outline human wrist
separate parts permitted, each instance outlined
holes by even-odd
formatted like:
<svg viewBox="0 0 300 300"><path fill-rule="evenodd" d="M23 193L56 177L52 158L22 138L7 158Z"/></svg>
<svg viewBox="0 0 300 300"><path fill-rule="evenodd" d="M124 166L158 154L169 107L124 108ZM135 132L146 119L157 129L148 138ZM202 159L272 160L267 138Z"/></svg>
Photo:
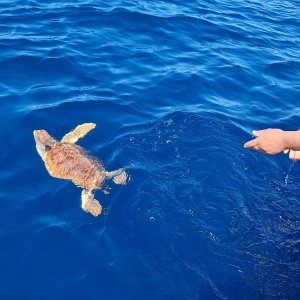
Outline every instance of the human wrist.
<svg viewBox="0 0 300 300"><path fill-rule="evenodd" d="M300 150L300 132L299 130L297 131L283 131L283 142L286 150L287 149Z"/></svg>

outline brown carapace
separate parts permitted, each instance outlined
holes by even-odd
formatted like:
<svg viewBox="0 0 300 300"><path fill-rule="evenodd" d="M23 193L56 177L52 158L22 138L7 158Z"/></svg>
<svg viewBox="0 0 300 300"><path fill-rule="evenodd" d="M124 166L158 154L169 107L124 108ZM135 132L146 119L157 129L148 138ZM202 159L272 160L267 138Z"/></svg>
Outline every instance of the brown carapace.
<svg viewBox="0 0 300 300"><path fill-rule="evenodd" d="M93 123L86 123L76 127L74 130L64 136L60 142L56 140L44 130L34 130L33 134L35 139L37 151L43 160L48 171L51 176L58 178L71 180L76 186L83 188L81 196L83 210L91 213L92 215L96 216L101 215L102 207L98 201L94 198L93 191L101 188L105 180L111 178L117 184L126 184L127 178L126 172L121 168L117 170L109 172L105 171L103 164L101 161L88 155L86 151L81 147L75 144L78 140L87 134L90 130L94 129L96 125Z"/></svg>

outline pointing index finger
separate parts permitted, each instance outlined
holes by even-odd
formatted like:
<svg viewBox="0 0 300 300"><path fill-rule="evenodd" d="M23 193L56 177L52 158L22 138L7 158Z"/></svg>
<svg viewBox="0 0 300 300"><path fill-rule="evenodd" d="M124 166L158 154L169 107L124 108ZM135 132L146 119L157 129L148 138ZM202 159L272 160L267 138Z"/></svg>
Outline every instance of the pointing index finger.
<svg viewBox="0 0 300 300"><path fill-rule="evenodd" d="M258 137L267 131L267 129L263 129L265 130L253 130L252 133L254 136Z"/></svg>

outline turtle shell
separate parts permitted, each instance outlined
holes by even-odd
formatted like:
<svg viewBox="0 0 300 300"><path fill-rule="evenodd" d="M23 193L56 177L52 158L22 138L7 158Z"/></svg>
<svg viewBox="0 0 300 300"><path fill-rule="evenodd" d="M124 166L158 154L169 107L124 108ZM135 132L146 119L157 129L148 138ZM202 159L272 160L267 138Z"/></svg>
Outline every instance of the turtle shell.
<svg viewBox="0 0 300 300"><path fill-rule="evenodd" d="M105 179L104 168L102 162L95 159L88 155L85 150L81 147L77 145L68 143L56 143L46 152L45 157L45 165L50 175L57 178L66 179L72 180L73 183L80 187L90 190L99 189Z"/></svg>

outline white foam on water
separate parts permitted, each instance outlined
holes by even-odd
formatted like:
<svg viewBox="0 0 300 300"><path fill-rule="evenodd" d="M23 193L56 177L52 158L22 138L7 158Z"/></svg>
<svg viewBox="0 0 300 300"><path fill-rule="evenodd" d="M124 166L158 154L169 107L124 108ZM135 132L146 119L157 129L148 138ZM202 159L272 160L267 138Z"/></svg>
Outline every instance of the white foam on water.
<svg viewBox="0 0 300 300"><path fill-rule="evenodd" d="M289 169L285 177L284 182L285 180L285 184L286 186L289 182L288 178L289 180L289 175L293 166L294 166L296 161L293 161L289 168Z"/></svg>

